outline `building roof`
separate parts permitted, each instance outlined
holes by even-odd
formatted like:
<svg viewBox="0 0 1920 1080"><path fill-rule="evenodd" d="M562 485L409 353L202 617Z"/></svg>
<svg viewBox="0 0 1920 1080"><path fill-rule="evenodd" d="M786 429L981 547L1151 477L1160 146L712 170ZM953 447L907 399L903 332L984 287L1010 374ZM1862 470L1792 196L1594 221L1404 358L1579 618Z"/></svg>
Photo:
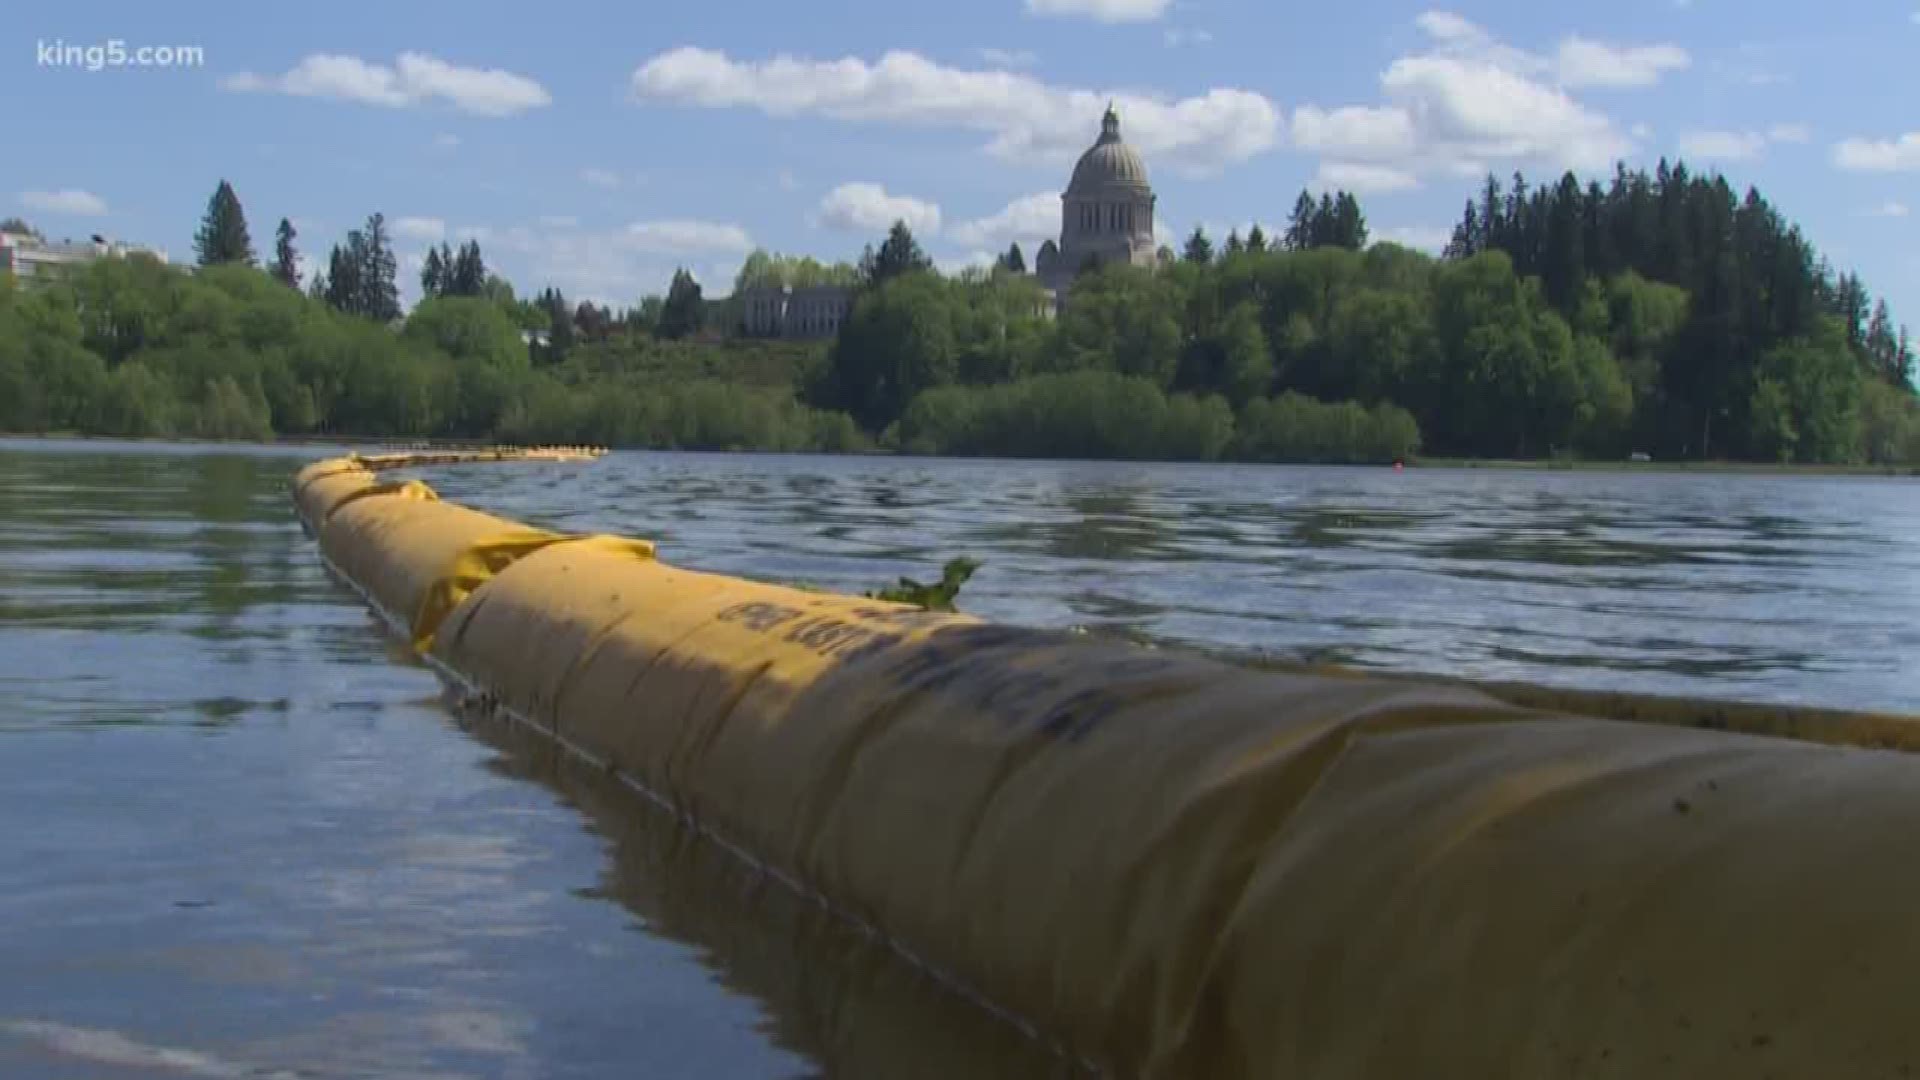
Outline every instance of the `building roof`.
<svg viewBox="0 0 1920 1080"><path fill-rule="evenodd" d="M1074 169L1068 189L1069 193L1093 187L1117 184L1140 187L1148 187L1149 180L1144 162L1135 150L1122 140L1118 114L1110 104L1103 118L1101 134L1094 144L1081 156Z"/></svg>

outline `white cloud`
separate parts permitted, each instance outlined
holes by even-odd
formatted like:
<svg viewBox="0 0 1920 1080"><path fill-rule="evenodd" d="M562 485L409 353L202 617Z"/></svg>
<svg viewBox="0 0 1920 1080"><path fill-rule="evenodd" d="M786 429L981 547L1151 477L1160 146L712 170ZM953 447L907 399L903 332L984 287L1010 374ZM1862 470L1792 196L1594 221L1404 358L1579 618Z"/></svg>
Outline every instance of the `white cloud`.
<svg viewBox="0 0 1920 1080"><path fill-rule="evenodd" d="M1633 138L1644 141L1652 138L1654 133L1653 127L1643 122L1632 124L1629 132Z"/></svg>
<svg viewBox="0 0 1920 1080"><path fill-rule="evenodd" d="M393 227L395 235L403 238L436 242L446 238L446 225L442 219L427 217L401 217L396 220Z"/></svg>
<svg viewBox="0 0 1920 1080"><path fill-rule="evenodd" d="M987 64L997 67L1016 68L1029 67L1037 62L1037 55L1029 50L1010 50L990 47L978 50L977 54Z"/></svg>
<svg viewBox="0 0 1920 1080"><path fill-rule="evenodd" d="M1910 17L1910 21L1920 27L1920 10L1916 10Z"/></svg>
<svg viewBox="0 0 1920 1080"><path fill-rule="evenodd" d="M1785 143L1805 143L1811 134L1803 124L1778 124L1763 133L1751 131L1705 131L1685 133L1679 138L1679 149L1684 156L1709 160L1732 161L1752 160L1761 156L1770 144Z"/></svg>
<svg viewBox="0 0 1920 1080"><path fill-rule="evenodd" d="M1396 59L1381 79L1386 93L1419 122L1421 139L1433 155L1447 159L1532 159L1570 168L1600 169L1629 154L1631 144L1606 117L1583 106L1559 89L1515 71L1489 63L1442 55L1424 55Z"/></svg>
<svg viewBox="0 0 1920 1080"><path fill-rule="evenodd" d="M747 232L740 225L696 220L665 220L634 223L628 226L625 235L634 250L654 254L683 254L720 252L744 254L752 250L753 244Z"/></svg>
<svg viewBox="0 0 1920 1080"><path fill-rule="evenodd" d="M92 193L81 189L61 189L52 191L26 191L19 194L20 202L28 209L42 213L82 216L102 216L108 213L108 207L104 200Z"/></svg>
<svg viewBox="0 0 1920 1080"><path fill-rule="evenodd" d="M1453 12L1429 11L1415 19L1416 25L1433 39L1435 49L1442 55L1531 76L1550 77L1562 88L1635 88L1655 85L1667 72L1686 69L1692 61L1686 50L1674 44L1616 45L1574 35L1564 38L1551 58L1503 44L1483 28Z"/></svg>
<svg viewBox="0 0 1920 1080"><path fill-rule="evenodd" d="M1213 34L1209 30L1199 29L1168 28L1163 35L1163 39L1169 47L1179 47L1185 45L1203 45L1213 42Z"/></svg>
<svg viewBox="0 0 1920 1080"><path fill-rule="evenodd" d="M1353 106L1324 110L1314 106L1302 106L1293 113L1293 143L1297 148L1335 155L1392 158L1409 154L1415 150L1417 141L1413 118L1405 109L1394 107L1377 108Z"/></svg>
<svg viewBox="0 0 1920 1080"><path fill-rule="evenodd" d="M577 228L579 224L579 218L569 215L541 215L538 220L543 227L555 229L568 229Z"/></svg>
<svg viewBox="0 0 1920 1080"><path fill-rule="evenodd" d="M1057 239L1062 221L1062 206L1060 194L1047 190L1016 199L996 213L954 225L950 235L955 242L972 247L990 247L1002 249L1017 241L1025 248L1035 247L1047 239Z"/></svg>
<svg viewBox="0 0 1920 1080"><path fill-rule="evenodd" d="M962 256L949 258L936 258L935 263L936 269L941 273L948 276L956 276L968 270L981 270L990 269L996 264L997 254L975 250ZM1031 269L1031 255L1027 255L1029 265Z"/></svg>
<svg viewBox="0 0 1920 1080"><path fill-rule="evenodd" d="M1453 13L1434 10L1419 15L1415 20L1415 24L1430 36L1442 42L1454 42L1483 39L1483 35L1479 28L1465 18Z"/></svg>
<svg viewBox="0 0 1920 1080"><path fill-rule="evenodd" d="M621 183L620 177L612 171L600 168L589 167L582 169L580 175L582 180L591 185L606 189L614 189L619 187Z"/></svg>
<svg viewBox="0 0 1920 1080"><path fill-rule="evenodd" d="M1170 0L1025 0L1025 9L1030 15L1083 17L1107 23L1139 22L1156 20L1164 14L1170 5Z"/></svg>
<svg viewBox="0 0 1920 1080"><path fill-rule="evenodd" d="M1894 139L1847 138L1836 144L1833 153L1834 162L1840 168L1851 171L1893 172L1898 171L1920 171L1920 131L1906 133Z"/></svg>
<svg viewBox="0 0 1920 1080"><path fill-rule="evenodd" d="M1377 230L1372 238L1375 242L1388 241L1407 247L1432 253L1439 253L1451 239L1451 229L1423 226L1398 226Z"/></svg>
<svg viewBox="0 0 1920 1080"><path fill-rule="evenodd" d="M912 231L923 234L938 233L941 223L941 211L937 204L907 196L889 194L881 184L868 182L851 182L838 185L823 198L818 211L820 223L830 228L846 231L873 233L886 231L896 221L904 221Z"/></svg>
<svg viewBox="0 0 1920 1080"><path fill-rule="evenodd" d="M1389 166L1336 161L1323 161L1316 172L1315 183L1320 187L1350 190L1357 193L1388 193L1413 189L1420 186L1418 178L1412 174Z"/></svg>
<svg viewBox="0 0 1920 1080"><path fill-rule="evenodd" d="M1766 138L1760 134L1749 132L1702 131L1683 134L1679 140L1679 149L1684 156L1695 158L1728 161L1750 160L1759 156L1765 150Z"/></svg>
<svg viewBox="0 0 1920 1080"><path fill-rule="evenodd" d="M1889 201L1869 211L1869 216L1893 218L1904 218L1910 215L1910 208L1904 203L1897 201Z"/></svg>
<svg viewBox="0 0 1920 1080"><path fill-rule="evenodd" d="M1507 46L1461 15L1429 10L1414 21L1428 39L1425 48L1394 59L1380 77L1383 102L1334 108L1307 105L1294 110L1294 145L1322 156L1322 180L1361 190L1406 190L1430 173L1467 179L1506 165L1597 171L1631 155L1636 142L1607 116L1569 95L1571 86L1644 86L1686 62L1674 46L1616 46L1569 37L1553 57Z"/></svg>
<svg viewBox="0 0 1920 1080"><path fill-rule="evenodd" d="M783 54L761 62L737 61L720 52L685 46L659 55L637 68L632 81L636 98L712 108L755 108L771 116L822 115L849 121L980 131L991 136L987 149L998 157L1051 165L1073 160L1091 141L1108 100L1116 102L1128 140L1150 158L1158 157L1187 173L1206 174L1273 148L1280 134L1281 113L1265 96L1250 91L1218 88L1176 101L1134 93L1108 93L1050 85L1018 72L949 68L912 52L893 51L872 63L856 57L821 62Z"/></svg>
<svg viewBox="0 0 1920 1080"><path fill-rule="evenodd" d="M1671 44L1619 47L1575 36L1563 40L1558 49L1556 67L1561 85L1571 88L1635 88L1656 85L1666 72L1685 70L1692 61L1684 49Z"/></svg>
<svg viewBox="0 0 1920 1080"><path fill-rule="evenodd" d="M245 71L225 79L222 84L227 90L243 92L270 92L399 108L440 101L463 111L489 117L509 116L551 104L551 94L535 80L503 70L460 67L423 53L405 52L392 67L345 55L311 53L283 75L269 77Z"/></svg>
<svg viewBox="0 0 1920 1080"><path fill-rule="evenodd" d="M754 247L748 232L736 224L688 220L643 221L609 229L578 229L570 219L549 216L532 225L515 225L502 228L466 225L449 230L455 238L480 240L490 265L500 265L523 293L530 294L550 285L560 288L572 303L584 299L616 306L632 304L645 294L664 292L674 270L684 266L702 280L710 280L715 257L743 256Z"/></svg>

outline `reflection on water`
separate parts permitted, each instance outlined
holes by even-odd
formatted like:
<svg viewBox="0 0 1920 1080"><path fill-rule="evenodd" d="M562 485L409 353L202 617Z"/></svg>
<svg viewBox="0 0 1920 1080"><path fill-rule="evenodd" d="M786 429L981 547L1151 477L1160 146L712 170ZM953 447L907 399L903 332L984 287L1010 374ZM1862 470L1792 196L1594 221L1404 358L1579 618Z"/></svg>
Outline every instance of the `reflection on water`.
<svg viewBox="0 0 1920 1080"><path fill-rule="evenodd" d="M924 1080L1078 1076L1069 1062L1045 1050L1010 1024L954 999L954 993L819 906L759 874L731 855L681 829L670 816L649 807L636 813L638 796L605 773L557 750L549 739L507 723L476 719L470 730L503 753L493 766L504 775L538 781L557 790L610 840L607 871L588 895L614 898L640 916L646 929L694 944L712 964L723 984L772 1006L765 1030L782 1045L801 1051L828 1075L874 1077L910 1074Z"/></svg>
<svg viewBox="0 0 1920 1080"><path fill-rule="evenodd" d="M661 542L663 558L694 567L852 590L935 571L943 559L964 553L986 562L963 593L963 607L989 617L1033 625L1068 626L1294 660L1319 660L1467 677L1920 713L1920 684L1905 659L1920 642L1920 487L1904 479L1687 474L1351 469L812 458L764 455L616 454L586 469L444 470L428 476L446 494L557 528L645 535Z"/></svg>
<svg viewBox="0 0 1920 1080"><path fill-rule="evenodd" d="M284 481L316 452L15 443L0 453L0 822L0 1077L899 1076L1056 1076L1068 1066L808 904L769 887L596 776L492 726L463 732L435 684L319 566L289 511ZM987 616L1272 655L1584 686L1920 712L1920 687L1904 659L1920 640L1915 601L1920 502L1909 482L1870 480L1006 463L622 454L589 466L539 464L433 471L442 493L560 528L648 534L681 564L853 590L931 571L956 553L986 560L961 603Z"/></svg>

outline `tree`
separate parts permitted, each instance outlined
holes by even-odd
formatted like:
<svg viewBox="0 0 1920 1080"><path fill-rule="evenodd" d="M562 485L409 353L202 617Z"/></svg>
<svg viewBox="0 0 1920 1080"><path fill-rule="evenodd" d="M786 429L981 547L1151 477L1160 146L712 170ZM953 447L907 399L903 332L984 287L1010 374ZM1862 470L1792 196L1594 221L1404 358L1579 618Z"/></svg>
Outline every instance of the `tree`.
<svg viewBox="0 0 1920 1080"><path fill-rule="evenodd" d="M1017 241L1010 245L1010 249L998 259L997 264L1000 269L1013 273L1025 273L1027 269L1023 253Z"/></svg>
<svg viewBox="0 0 1920 1080"><path fill-rule="evenodd" d="M230 184L223 178L210 198L206 212L195 239L195 248L199 265L203 267L227 263L239 263L250 266L256 264L242 206Z"/></svg>
<svg viewBox="0 0 1920 1080"><path fill-rule="evenodd" d="M359 230L350 230L344 245L336 245L331 249L327 271L324 276L325 290L324 296L329 305L341 312L354 315L364 315L363 304L364 293L361 285L364 260L361 254L365 241Z"/></svg>
<svg viewBox="0 0 1920 1080"><path fill-rule="evenodd" d="M1251 227L1245 242L1247 251L1251 253L1263 253L1267 250L1268 242L1267 236L1259 225L1255 222Z"/></svg>
<svg viewBox="0 0 1920 1080"><path fill-rule="evenodd" d="M294 243L297 233L288 219L282 217L276 230L275 260L272 271L274 277L289 288L298 289L300 284L300 275Z"/></svg>
<svg viewBox="0 0 1920 1080"><path fill-rule="evenodd" d="M37 239L41 237L40 233L24 220L16 216L12 216L0 221L0 233L7 233L20 236L29 236Z"/></svg>
<svg viewBox="0 0 1920 1080"><path fill-rule="evenodd" d="M1236 228L1230 230L1223 249L1223 256L1229 257L1241 254L1245 251L1246 247Z"/></svg>
<svg viewBox="0 0 1920 1080"><path fill-rule="evenodd" d="M1327 243L1355 251L1365 248L1370 235L1358 199L1349 192L1339 191L1333 209L1333 217L1328 233Z"/></svg>
<svg viewBox="0 0 1920 1080"><path fill-rule="evenodd" d="M1314 224L1316 212L1315 204L1307 191L1303 188L1297 198L1282 239L1283 249L1290 251L1302 251L1314 246Z"/></svg>
<svg viewBox="0 0 1920 1080"><path fill-rule="evenodd" d="M671 340L681 339L699 331L703 324L705 308L701 287L688 271L681 267L675 271L662 310L657 332L659 336Z"/></svg>
<svg viewBox="0 0 1920 1080"><path fill-rule="evenodd" d="M421 273L422 297L430 299L441 295L445 290L447 274L447 267L440 248L429 247Z"/></svg>
<svg viewBox="0 0 1920 1080"><path fill-rule="evenodd" d="M477 240L468 240L458 250L446 267L446 291L449 295L471 297L483 296L488 278L488 272Z"/></svg>
<svg viewBox="0 0 1920 1080"><path fill-rule="evenodd" d="M429 345L460 363L484 364L502 370L521 368L527 365L527 352L523 345L519 329L503 308L482 298L462 297L434 297L420 302L408 316L402 334L403 338Z"/></svg>
<svg viewBox="0 0 1920 1080"><path fill-rule="evenodd" d="M363 234L363 245L358 253L359 271L359 313L377 322L387 323L399 318L401 312L396 281L397 261L392 249L383 213L376 212L368 218Z"/></svg>
<svg viewBox="0 0 1920 1080"><path fill-rule="evenodd" d="M929 275L901 275L863 293L856 302L830 352L826 394L829 403L843 409L868 430L879 431L900 418L908 403L923 391L955 382L960 370L956 324L958 289L969 288Z"/></svg>
<svg viewBox="0 0 1920 1080"><path fill-rule="evenodd" d="M562 293L557 288L549 287L541 292L534 303L545 314L548 333L548 342L545 359L551 361L557 361L564 358L575 344L576 336L571 309Z"/></svg>
<svg viewBox="0 0 1920 1080"><path fill-rule="evenodd" d="M1475 202L1468 200L1461 221L1455 226L1442 257L1450 259L1466 259L1479 252L1482 234Z"/></svg>
<svg viewBox="0 0 1920 1080"><path fill-rule="evenodd" d="M581 300L574 313L574 322L581 339L588 342L605 341L611 332L613 322L611 314L606 307L593 305L590 301Z"/></svg>
<svg viewBox="0 0 1920 1080"><path fill-rule="evenodd" d="M1203 227L1197 226L1186 241L1182 254L1182 259L1189 264L1206 265L1213 261L1213 250L1211 242L1206 235Z"/></svg>
<svg viewBox="0 0 1920 1080"><path fill-rule="evenodd" d="M869 287L878 286L893 278L912 272L932 270L933 263L920 246L904 220L896 220L877 252L870 245L863 254L860 267L862 283ZM670 291L669 302L673 299Z"/></svg>
<svg viewBox="0 0 1920 1080"><path fill-rule="evenodd" d="M1863 348L1869 364L1873 370L1888 381L1897 383L1904 379L1900 345L1886 300L1882 297L1875 306L1863 340Z"/></svg>

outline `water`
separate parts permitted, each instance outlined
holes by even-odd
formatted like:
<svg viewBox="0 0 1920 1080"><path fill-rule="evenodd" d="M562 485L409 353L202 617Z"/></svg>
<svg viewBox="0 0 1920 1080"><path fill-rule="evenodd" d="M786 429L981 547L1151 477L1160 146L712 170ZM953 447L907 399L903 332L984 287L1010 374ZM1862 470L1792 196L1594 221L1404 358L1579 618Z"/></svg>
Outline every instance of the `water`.
<svg viewBox="0 0 1920 1080"><path fill-rule="evenodd" d="M387 641L364 609L324 574L290 514L285 479L320 450L215 449L0 442L0 823L0 1077L683 1077L894 1076L1053 1076L1062 1065L867 942L688 839L620 791L506 731L466 727L443 708L435 680ZM901 574L930 577L951 554L985 560L962 605L993 618L1203 644L1232 651L1554 683L1920 712L1920 684L1906 660L1920 638L1920 487L1896 480L902 461L764 456L618 455L596 464L479 466L426 472L443 494L548 526L654 536L669 562L844 589L871 588Z"/></svg>

